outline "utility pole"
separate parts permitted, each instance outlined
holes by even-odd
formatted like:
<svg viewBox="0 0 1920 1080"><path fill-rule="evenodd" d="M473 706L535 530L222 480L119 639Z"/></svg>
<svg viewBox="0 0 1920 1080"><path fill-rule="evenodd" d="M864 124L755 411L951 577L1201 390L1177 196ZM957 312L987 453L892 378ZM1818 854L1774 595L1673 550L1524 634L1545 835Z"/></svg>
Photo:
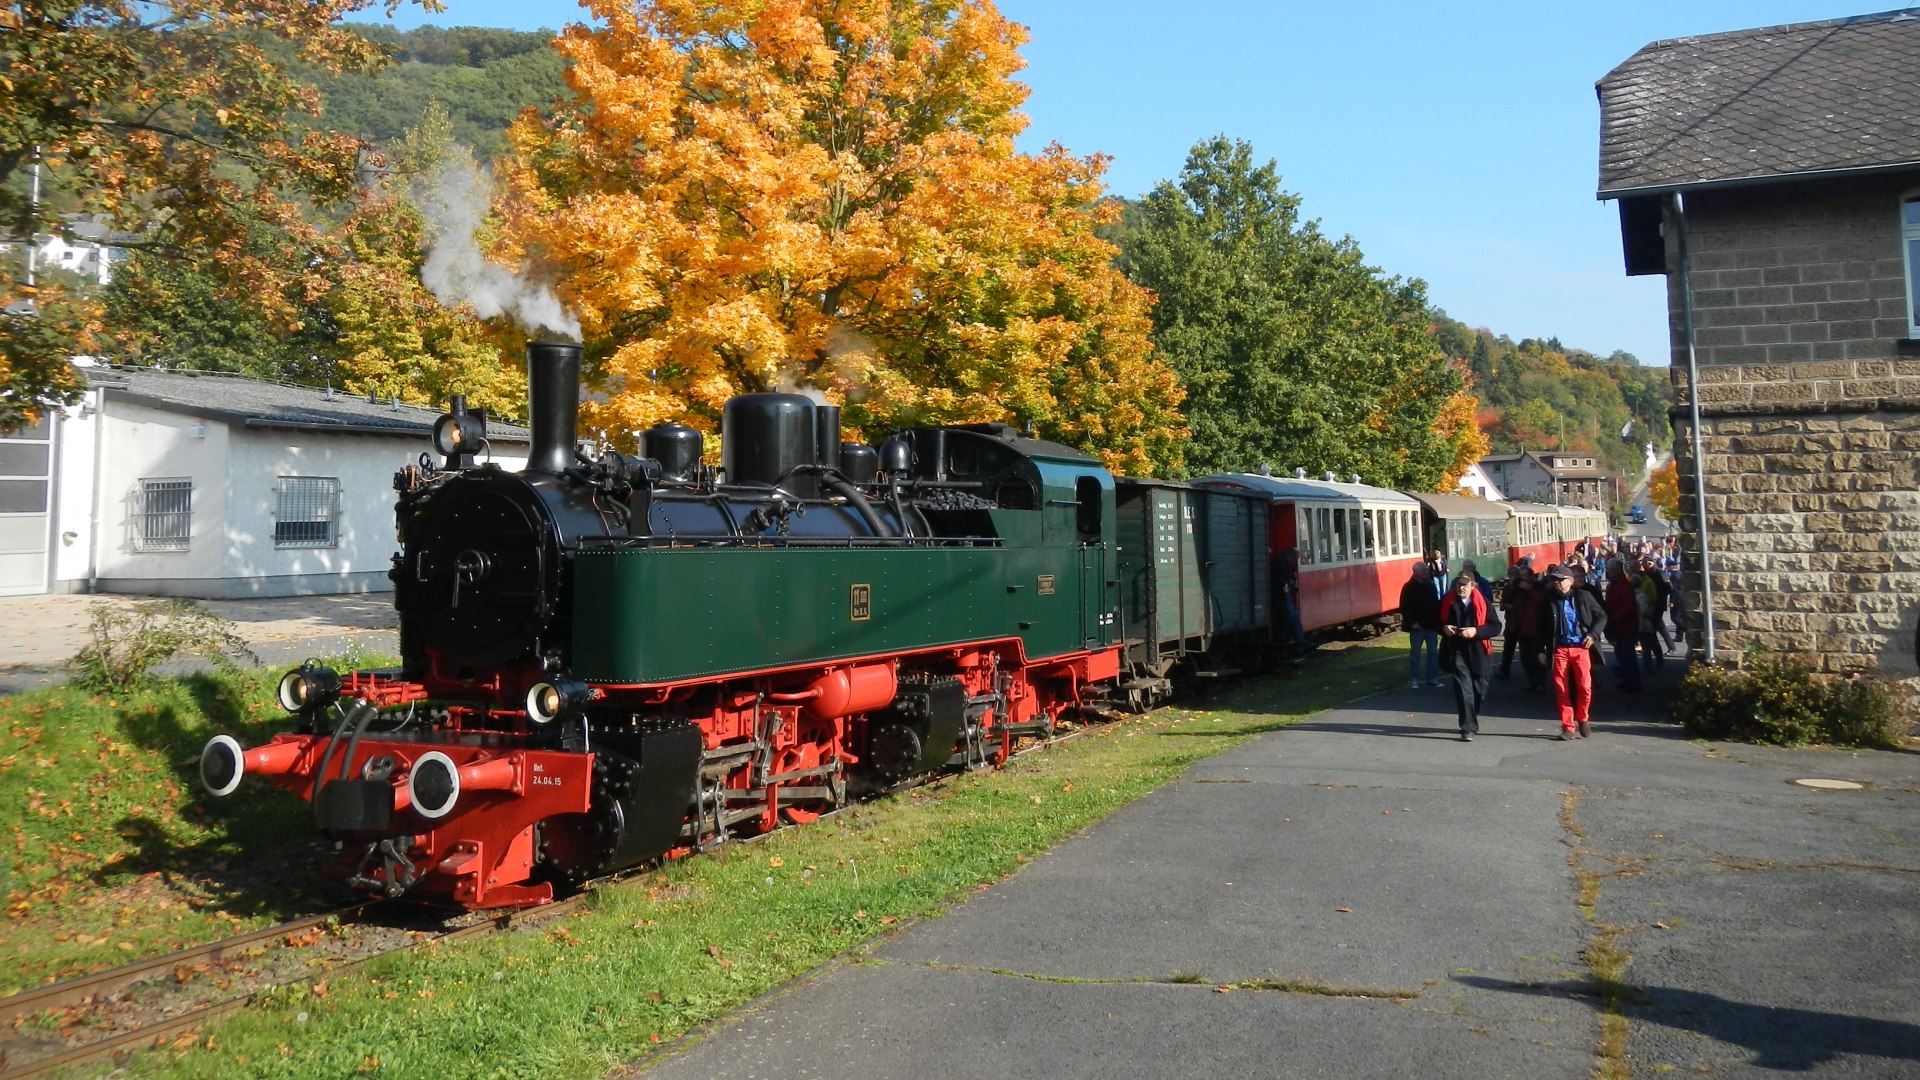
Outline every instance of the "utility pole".
<svg viewBox="0 0 1920 1080"><path fill-rule="evenodd" d="M26 240L25 284L29 292L28 303L34 303L32 294L36 281L38 207L40 188L41 154L39 145L35 145L32 150L30 174L31 178L30 188L29 215Z"/></svg>

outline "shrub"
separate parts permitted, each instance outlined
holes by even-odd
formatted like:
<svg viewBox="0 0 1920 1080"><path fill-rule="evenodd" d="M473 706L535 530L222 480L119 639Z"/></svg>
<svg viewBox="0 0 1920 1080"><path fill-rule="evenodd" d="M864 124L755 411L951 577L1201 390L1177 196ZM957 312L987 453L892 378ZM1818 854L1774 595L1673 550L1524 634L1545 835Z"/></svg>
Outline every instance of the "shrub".
<svg viewBox="0 0 1920 1080"><path fill-rule="evenodd" d="M121 690L145 679L155 666L181 656L201 656L221 668L234 667L236 659L251 667L259 662L244 640L233 632L231 623L189 600L145 601L127 609L108 604L93 605L88 630L90 641L67 662L80 685L103 690Z"/></svg>
<svg viewBox="0 0 1920 1080"><path fill-rule="evenodd" d="M1693 734L1710 739L1724 739L1795 747L1812 743L1889 747L1899 745L1907 723L1903 703L1886 684L1858 674L1844 679L1819 678L1803 665L1755 649L1747 651L1740 668L1697 665L1681 683L1672 708L1672 717Z"/></svg>

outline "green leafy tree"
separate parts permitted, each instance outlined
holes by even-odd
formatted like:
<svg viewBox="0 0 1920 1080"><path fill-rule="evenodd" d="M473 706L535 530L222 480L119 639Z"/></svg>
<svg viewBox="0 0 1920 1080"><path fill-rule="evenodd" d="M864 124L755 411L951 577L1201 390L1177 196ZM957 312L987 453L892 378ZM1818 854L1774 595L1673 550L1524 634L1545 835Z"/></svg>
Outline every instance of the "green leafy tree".
<svg viewBox="0 0 1920 1080"><path fill-rule="evenodd" d="M1300 198L1282 190L1274 163L1255 165L1249 144L1219 137L1195 145L1177 182L1162 182L1136 207L1120 234L1123 270L1158 296L1153 312L1155 345L1183 380L1192 435L1185 459L1195 472L1303 467L1315 472L1359 473L1372 484L1430 490L1441 484L1456 460L1455 438L1477 438L1472 407L1454 409L1450 431L1441 432L1443 405L1466 390L1465 376L1435 345L1421 281L1386 277L1369 265L1351 239L1332 240L1300 216Z"/></svg>

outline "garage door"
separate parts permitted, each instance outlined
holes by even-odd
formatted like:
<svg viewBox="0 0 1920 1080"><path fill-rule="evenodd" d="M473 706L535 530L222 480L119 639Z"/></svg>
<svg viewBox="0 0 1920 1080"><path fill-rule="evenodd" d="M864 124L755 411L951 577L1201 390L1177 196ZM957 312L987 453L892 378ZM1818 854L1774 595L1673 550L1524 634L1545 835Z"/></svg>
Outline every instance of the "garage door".
<svg viewBox="0 0 1920 1080"><path fill-rule="evenodd" d="M44 416L36 425L0 434L0 596L41 593L47 590L50 534L51 416Z"/></svg>

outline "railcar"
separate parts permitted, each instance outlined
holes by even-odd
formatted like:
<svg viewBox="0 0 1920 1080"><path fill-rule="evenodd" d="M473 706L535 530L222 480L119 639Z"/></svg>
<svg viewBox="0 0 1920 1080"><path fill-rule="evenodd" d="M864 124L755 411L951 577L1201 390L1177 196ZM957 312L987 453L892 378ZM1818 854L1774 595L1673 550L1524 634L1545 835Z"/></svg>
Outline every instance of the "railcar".
<svg viewBox="0 0 1920 1080"><path fill-rule="evenodd" d="M1272 595L1272 568L1268 550L1269 510L1266 498L1253 493L1147 479L1118 478L1115 565L1119 587L1118 610L1123 670L1119 691L1127 708L1147 708L1173 692L1175 672L1215 678L1263 663L1270 653L1276 600Z"/></svg>
<svg viewBox="0 0 1920 1080"><path fill-rule="evenodd" d="M1508 511L1505 503L1451 494L1411 493L1420 506L1425 544L1430 549L1439 549L1446 555L1450 566L1458 568L1464 560L1472 560L1483 576L1497 581L1505 578L1509 566Z"/></svg>
<svg viewBox="0 0 1920 1080"><path fill-rule="evenodd" d="M702 435L679 424L645 432L641 458L611 452L590 461L575 452L579 346L542 344L528 347L533 449L522 473L474 463L485 425L458 402L434 429L442 464L425 459L397 476L400 547L393 568L402 667L342 673L305 664L283 678L278 695L295 729L251 748L219 735L202 752L201 777L210 792L225 795L253 774L302 795L339 852L329 871L362 890L473 909L537 905L585 879L786 822L807 820L857 794L925 772L998 763L1021 736L1040 736L1120 675L1115 480L1092 456L997 425L908 429L876 447L840 443L838 410L792 394L743 395L725 406L721 467L702 466Z"/></svg>
<svg viewBox="0 0 1920 1080"><path fill-rule="evenodd" d="M1605 512L1595 509L1577 506L1560 506L1559 511L1561 561L1573 555L1581 544L1586 544L1589 551L1596 550L1610 531L1608 518Z"/></svg>
<svg viewBox="0 0 1920 1080"><path fill-rule="evenodd" d="M1276 559L1288 549L1299 549L1300 612L1303 628L1310 631L1340 626L1374 624L1398 610L1399 591L1422 556L1420 504L1411 496L1358 482L1339 482L1330 475L1323 480L1230 472L1198 479L1198 486L1254 493L1265 498L1270 508L1269 553Z"/></svg>
<svg viewBox="0 0 1920 1080"><path fill-rule="evenodd" d="M1551 505L1509 501L1504 504L1508 512L1507 535L1509 565L1516 565L1524 558L1530 558L1530 564L1537 572L1564 559L1561 535L1562 529L1559 508Z"/></svg>

